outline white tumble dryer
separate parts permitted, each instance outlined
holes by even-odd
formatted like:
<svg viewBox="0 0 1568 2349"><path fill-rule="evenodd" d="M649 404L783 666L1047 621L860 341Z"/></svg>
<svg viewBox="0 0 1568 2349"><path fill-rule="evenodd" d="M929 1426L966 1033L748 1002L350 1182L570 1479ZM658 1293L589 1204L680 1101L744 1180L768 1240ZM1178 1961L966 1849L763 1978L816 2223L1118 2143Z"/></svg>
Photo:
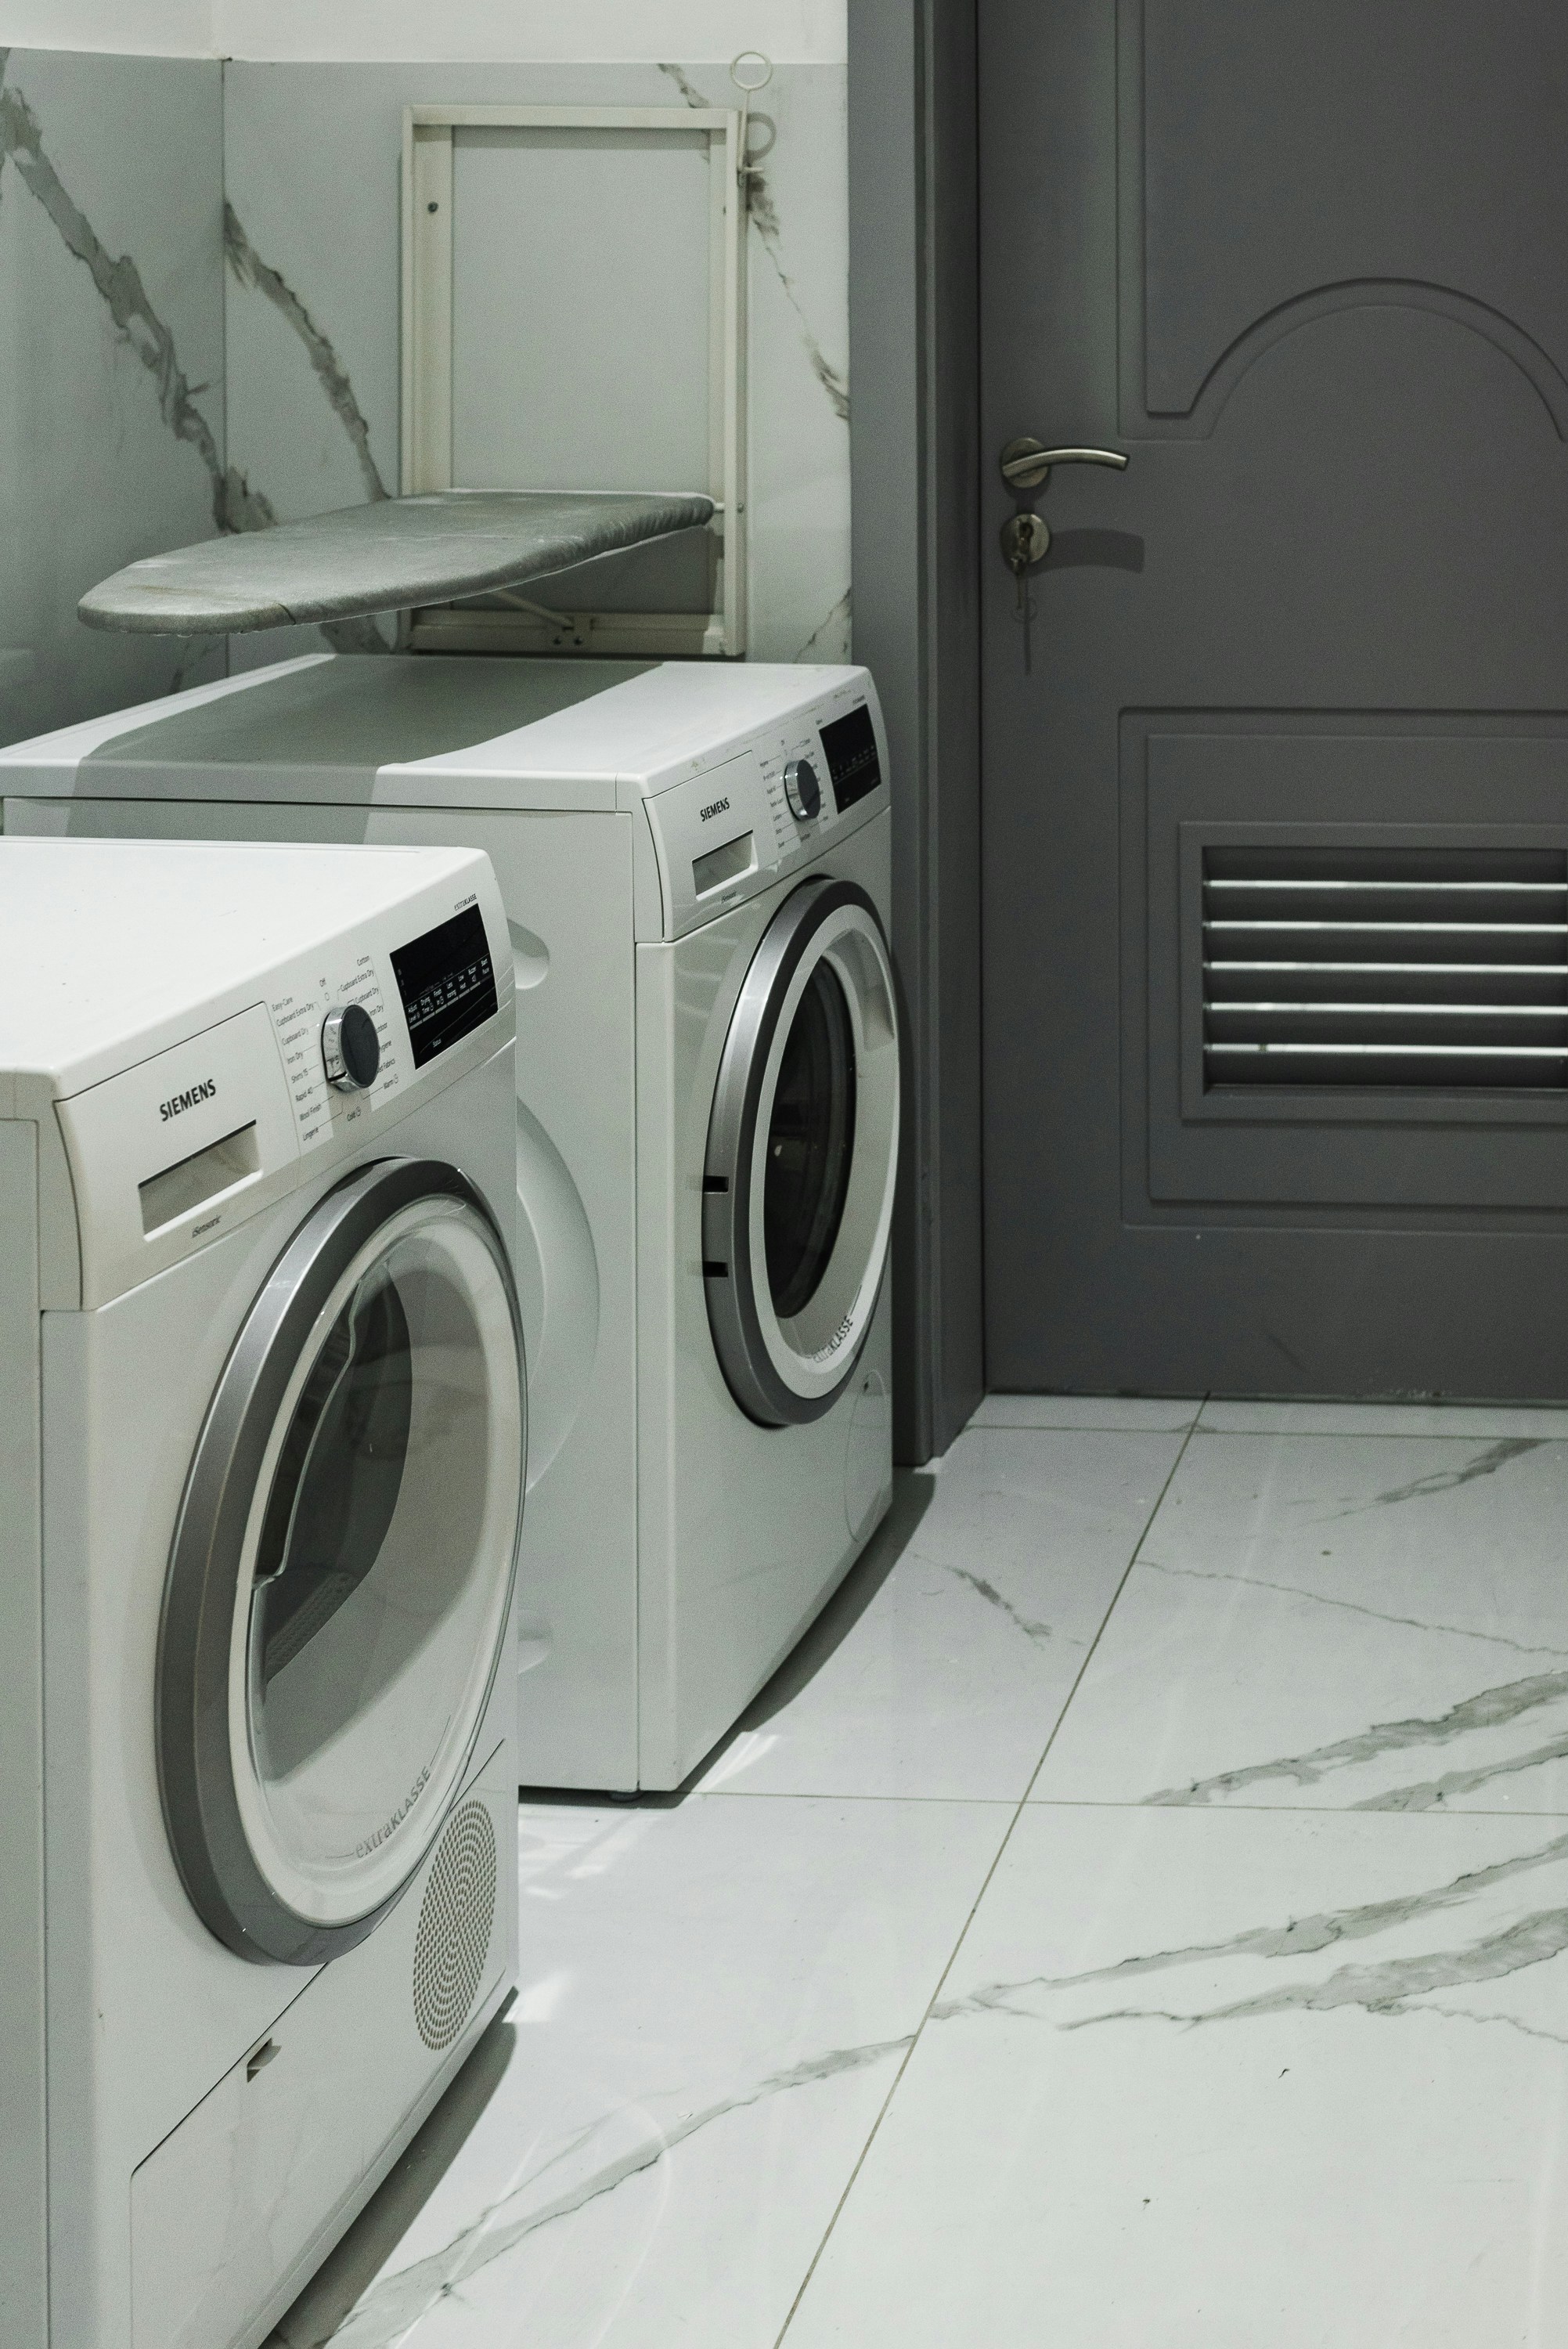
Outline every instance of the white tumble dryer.
<svg viewBox="0 0 1568 2349"><path fill-rule="evenodd" d="M619 1790L680 1784L786 1654L870 1537L892 1490L887 1267L899 1121L897 1015L888 955L890 812L885 744L872 682L861 667L412 656L293 661L0 751L7 832L464 843L490 853L511 927L518 1018L517 1173L520 1287L530 1362L531 1468L521 1558L520 1757L524 1783Z"/></svg>
<svg viewBox="0 0 1568 2349"><path fill-rule="evenodd" d="M492 874L475 853L0 841L0 2330L8 2349L253 2349L395 2158L516 1981L515 1676L510 1669L524 1431L521 1346L506 1232L512 1217L511 954Z"/></svg>

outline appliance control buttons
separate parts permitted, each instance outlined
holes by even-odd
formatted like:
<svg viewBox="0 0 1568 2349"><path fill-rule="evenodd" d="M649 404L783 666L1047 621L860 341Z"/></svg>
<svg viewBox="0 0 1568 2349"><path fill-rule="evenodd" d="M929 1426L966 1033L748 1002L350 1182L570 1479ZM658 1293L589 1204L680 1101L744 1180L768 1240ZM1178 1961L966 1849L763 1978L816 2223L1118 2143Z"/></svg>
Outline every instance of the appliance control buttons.
<svg viewBox="0 0 1568 2349"><path fill-rule="evenodd" d="M821 787L815 767L808 758L794 758L787 763L784 774L785 793L791 812L798 821L805 822L816 818L821 807Z"/></svg>
<svg viewBox="0 0 1568 2349"><path fill-rule="evenodd" d="M374 1083L380 1066L380 1041L375 1021L362 1005L353 1002L329 1010L321 1030L321 1049L327 1082L344 1092L366 1091Z"/></svg>

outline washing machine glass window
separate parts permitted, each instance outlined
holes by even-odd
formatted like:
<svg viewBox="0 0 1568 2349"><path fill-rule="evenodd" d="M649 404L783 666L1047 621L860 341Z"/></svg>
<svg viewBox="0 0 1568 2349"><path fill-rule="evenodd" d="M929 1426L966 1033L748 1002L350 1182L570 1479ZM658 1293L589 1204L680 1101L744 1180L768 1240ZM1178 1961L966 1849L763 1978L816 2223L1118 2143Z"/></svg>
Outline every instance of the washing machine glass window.
<svg viewBox="0 0 1568 2349"><path fill-rule="evenodd" d="M849 1381L870 1329L887 1262L896 1170L899 1106L897 1015L886 941L872 902L856 884L818 876L790 894L774 917L748 964L725 1040L709 1125L704 1179L703 1259L709 1322L719 1362L737 1403L762 1425L800 1424L825 1413Z"/></svg>
<svg viewBox="0 0 1568 2349"><path fill-rule="evenodd" d="M505 1250L486 1209L454 1169L388 1160L327 1195L275 1266L231 1354L193 1461L171 1557L160 1640L159 1700L161 1783L175 1854L197 1909L227 1943L256 1957L314 1964L363 1938L419 1864L465 1771L503 1640L519 1526L524 1448L523 1386L515 1298Z"/></svg>
<svg viewBox="0 0 1568 2349"><path fill-rule="evenodd" d="M856 1093L854 1028L842 985L828 960L817 963L796 1007L779 1064L767 1137L763 1199L764 1244L771 1302L781 1319L798 1315L818 1290L840 1229L852 1166Z"/></svg>

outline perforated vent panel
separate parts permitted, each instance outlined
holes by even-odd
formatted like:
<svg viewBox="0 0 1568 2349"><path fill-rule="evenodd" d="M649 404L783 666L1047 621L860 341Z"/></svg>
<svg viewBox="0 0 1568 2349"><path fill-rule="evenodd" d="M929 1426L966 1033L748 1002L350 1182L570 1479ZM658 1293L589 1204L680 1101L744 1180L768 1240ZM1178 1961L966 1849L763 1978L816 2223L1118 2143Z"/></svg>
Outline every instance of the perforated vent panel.
<svg viewBox="0 0 1568 2349"><path fill-rule="evenodd" d="M487 1807L472 1800L457 1810L443 1834L425 1889L415 1946L412 1988L415 2017L422 2041L434 2052L449 2046L463 2027L483 1975L494 1924L498 1875L498 1856L494 1828Z"/></svg>
<svg viewBox="0 0 1568 2349"><path fill-rule="evenodd" d="M1203 856L1203 1043L1206 1086L1552 1089L1568 1087L1568 858L1560 851L1208 848Z"/></svg>

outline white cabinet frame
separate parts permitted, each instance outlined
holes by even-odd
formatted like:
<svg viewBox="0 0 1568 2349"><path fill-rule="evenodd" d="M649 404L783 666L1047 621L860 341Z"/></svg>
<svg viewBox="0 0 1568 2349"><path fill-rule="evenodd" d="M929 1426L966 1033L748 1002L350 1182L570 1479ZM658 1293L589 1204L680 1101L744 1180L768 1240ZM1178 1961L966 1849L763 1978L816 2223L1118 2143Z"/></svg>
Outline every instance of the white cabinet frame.
<svg viewBox="0 0 1568 2349"><path fill-rule="evenodd" d="M557 613L550 609L550 580L541 580L538 601L518 595L514 609L440 607L413 615L409 642L423 649L575 650L638 655L697 654L738 657L746 650L745 212L739 109L418 104L405 109L402 187L401 487L405 495L452 488L453 243L453 145L455 130L466 128L705 132L709 140L709 480L679 486L706 490L716 502L717 590L712 610L701 613Z"/></svg>

